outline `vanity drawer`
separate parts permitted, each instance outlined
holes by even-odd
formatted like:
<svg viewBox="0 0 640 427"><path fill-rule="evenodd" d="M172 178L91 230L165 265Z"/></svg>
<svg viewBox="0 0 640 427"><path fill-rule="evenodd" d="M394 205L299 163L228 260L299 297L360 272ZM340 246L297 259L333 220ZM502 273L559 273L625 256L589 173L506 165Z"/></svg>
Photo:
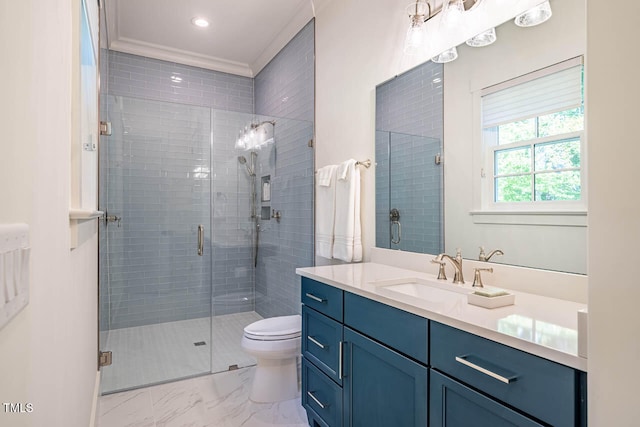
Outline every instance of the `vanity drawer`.
<svg viewBox="0 0 640 427"><path fill-rule="evenodd" d="M317 424L332 427L342 426L342 420L343 408L342 388L329 379L312 364L302 357L302 377L303 381L302 385L301 400L303 406L309 414L309 418L321 418Z"/></svg>
<svg viewBox="0 0 640 427"><path fill-rule="evenodd" d="M457 329L431 321L431 363L432 367L541 420L554 426L574 426L577 421L576 410L578 406L578 373L573 369Z"/></svg>
<svg viewBox="0 0 640 427"><path fill-rule="evenodd" d="M431 369L430 376L430 403L429 426L434 427L445 427L492 426L544 427L543 425L474 390Z"/></svg>
<svg viewBox="0 0 640 427"><path fill-rule="evenodd" d="M428 320L419 316L404 311L345 291L344 295L345 315L345 324L356 330L426 365L428 364Z"/></svg>
<svg viewBox="0 0 640 427"><path fill-rule="evenodd" d="M342 354L341 349L343 337L343 325L305 306L302 307L302 351L303 355L337 383L342 384L342 376L340 372Z"/></svg>
<svg viewBox="0 0 640 427"><path fill-rule="evenodd" d="M302 287L301 296L303 304L316 310L340 322L343 322L343 292L342 290L320 282L302 276Z"/></svg>

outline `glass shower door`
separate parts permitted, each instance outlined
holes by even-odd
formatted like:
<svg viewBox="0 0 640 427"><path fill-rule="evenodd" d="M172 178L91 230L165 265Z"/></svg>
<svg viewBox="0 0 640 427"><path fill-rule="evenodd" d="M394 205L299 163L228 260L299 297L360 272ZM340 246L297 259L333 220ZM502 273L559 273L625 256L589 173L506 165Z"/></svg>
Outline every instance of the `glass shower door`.
<svg viewBox="0 0 640 427"><path fill-rule="evenodd" d="M211 372L211 268L210 191L211 125L210 112L207 108L118 96L107 96L108 113L113 135L101 139L101 162L100 209L106 212L106 220L101 223L100 256L100 326L102 347L113 354L113 365L102 368L102 392L107 393Z"/></svg>
<svg viewBox="0 0 640 427"><path fill-rule="evenodd" d="M442 151L441 140L424 136L389 132L388 165L388 199L389 207L386 219L389 229L389 242L387 247L406 251L435 254L441 253L444 249L443 234L443 167L434 160ZM396 215L392 218L390 214L396 208Z"/></svg>

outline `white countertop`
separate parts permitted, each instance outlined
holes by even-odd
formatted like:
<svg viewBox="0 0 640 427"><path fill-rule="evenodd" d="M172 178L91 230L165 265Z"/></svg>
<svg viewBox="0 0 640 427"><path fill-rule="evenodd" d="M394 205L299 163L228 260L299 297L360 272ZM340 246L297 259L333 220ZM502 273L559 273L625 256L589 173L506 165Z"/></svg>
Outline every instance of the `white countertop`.
<svg viewBox="0 0 640 427"><path fill-rule="evenodd" d="M587 359L578 355L578 310L585 309L585 304L509 290L516 295L514 305L492 309L488 309L468 304L466 294L455 292L448 292L445 299L429 301L392 292L375 285L380 281L411 278L432 280L436 279L435 275L374 263L360 263L302 268L295 269L297 274L334 286L341 289L474 334L582 371L587 372ZM442 282L441 286L457 287L449 279L446 283ZM471 291L471 282L467 281L464 286Z"/></svg>

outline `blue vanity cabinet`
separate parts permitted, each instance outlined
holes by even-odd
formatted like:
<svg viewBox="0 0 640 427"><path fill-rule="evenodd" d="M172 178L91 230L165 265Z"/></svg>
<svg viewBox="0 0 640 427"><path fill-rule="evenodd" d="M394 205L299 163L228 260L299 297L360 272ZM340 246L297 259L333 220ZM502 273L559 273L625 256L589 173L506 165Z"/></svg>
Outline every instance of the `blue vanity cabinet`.
<svg viewBox="0 0 640 427"><path fill-rule="evenodd" d="M328 377L304 357L302 359L302 385L301 402L307 413L309 424L314 427L319 426L323 427L338 426L342 425L343 411L343 395L342 388Z"/></svg>
<svg viewBox="0 0 640 427"><path fill-rule="evenodd" d="M484 419L481 411L477 411L474 425L502 425L491 423L498 412L508 419L506 407L510 407L526 415L531 421L538 420L542 425L565 426L586 426L585 408L586 404L586 375L574 369L452 327L431 321L431 337L430 358L432 371L431 380L431 418L433 426L465 426L450 420L459 418L448 418L446 414L453 414L452 408L461 406L466 399L470 402L480 402L480 396L471 395L480 393L486 396L487 401L493 402ZM435 371L445 374L454 381L436 380ZM523 422L505 425L539 425Z"/></svg>
<svg viewBox="0 0 640 427"><path fill-rule="evenodd" d="M392 426L423 427L427 425L428 407L428 359L429 323L427 319L361 296L345 292L344 297L344 373L343 377L344 393L344 426L362 426L383 427Z"/></svg>
<svg viewBox="0 0 640 427"><path fill-rule="evenodd" d="M302 388L301 399L311 426L334 427L338 426L351 427L387 427L392 426L425 427L428 421L428 320L412 314L303 277L302 282Z"/></svg>
<svg viewBox="0 0 640 427"><path fill-rule="evenodd" d="M302 331L302 403L307 412L310 425L314 427L426 427L482 427L523 426L586 427L586 374L571 368L455 328L413 314L397 308L303 277L302 282L303 320Z"/></svg>
<svg viewBox="0 0 640 427"><path fill-rule="evenodd" d="M342 359L343 341L343 291L323 283L304 277L302 281L301 297L303 305L302 310L301 348L302 354L301 373L302 379L301 402L307 413L309 425L313 427L341 427L343 420Z"/></svg>
<svg viewBox="0 0 640 427"><path fill-rule="evenodd" d="M428 368L345 326L344 334L345 346L344 385L343 394L344 426L383 427L395 426L418 427L427 426L428 390Z"/></svg>
<svg viewBox="0 0 640 427"><path fill-rule="evenodd" d="M430 377L430 414L429 427L511 427L515 426L526 427L542 427L543 425L523 415L436 371L432 369Z"/></svg>
<svg viewBox="0 0 640 427"><path fill-rule="evenodd" d="M325 374L338 384L342 385L341 365L343 334L343 325L332 319L306 306L302 306L302 342L301 344L303 356Z"/></svg>

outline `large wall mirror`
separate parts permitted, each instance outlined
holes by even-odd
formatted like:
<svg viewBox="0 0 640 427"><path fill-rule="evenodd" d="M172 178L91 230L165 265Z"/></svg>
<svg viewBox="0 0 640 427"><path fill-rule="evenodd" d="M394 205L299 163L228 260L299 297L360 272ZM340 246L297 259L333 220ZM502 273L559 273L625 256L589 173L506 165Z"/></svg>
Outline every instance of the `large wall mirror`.
<svg viewBox="0 0 640 427"><path fill-rule="evenodd" d="M586 274L587 246L587 219L585 206L545 204L544 209L528 207L523 203L500 212L484 209L482 191L487 179L493 180L493 171L488 175L483 163L481 97L489 88L583 55L586 47L585 5L583 0L551 1L553 17L537 27L519 28L510 20L496 28L497 41L490 46L475 48L464 45L458 46L459 59L443 65L427 62L376 87L376 246L386 248L433 254L441 252L455 254L456 248L461 248L464 259L478 259L481 245L487 255L494 249L501 249L505 255L492 257L491 262L576 273ZM580 182L586 200L586 141L582 134Z"/></svg>

